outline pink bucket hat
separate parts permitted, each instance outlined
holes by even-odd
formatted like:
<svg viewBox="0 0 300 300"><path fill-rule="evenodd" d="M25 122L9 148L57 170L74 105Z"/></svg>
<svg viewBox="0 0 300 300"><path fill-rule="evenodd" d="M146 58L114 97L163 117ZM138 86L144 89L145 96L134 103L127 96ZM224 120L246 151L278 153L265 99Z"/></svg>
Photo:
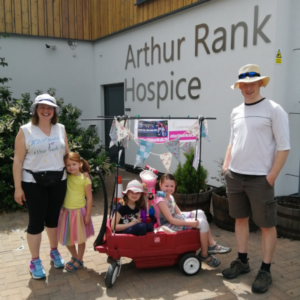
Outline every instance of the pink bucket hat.
<svg viewBox="0 0 300 300"><path fill-rule="evenodd" d="M128 183L127 188L126 190L122 192L123 195L127 194L127 193L129 190L135 193L139 193L138 192L142 193L144 192L142 183L140 181L136 180L133 180Z"/></svg>
<svg viewBox="0 0 300 300"><path fill-rule="evenodd" d="M262 84L265 88L269 82L270 78L271 77L265 76L261 76L259 66L255 64L248 64L239 69L239 77L238 75L239 80L233 85L231 87L232 89L239 88L239 83L242 82L248 83L257 81L262 80Z"/></svg>

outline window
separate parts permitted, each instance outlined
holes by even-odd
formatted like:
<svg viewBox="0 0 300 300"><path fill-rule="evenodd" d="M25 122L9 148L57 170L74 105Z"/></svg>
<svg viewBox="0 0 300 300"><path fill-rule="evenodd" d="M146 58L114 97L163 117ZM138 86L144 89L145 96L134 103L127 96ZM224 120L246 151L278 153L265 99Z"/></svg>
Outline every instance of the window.
<svg viewBox="0 0 300 300"><path fill-rule="evenodd" d="M136 4L134 5L138 5L147 1L148 0L136 0Z"/></svg>

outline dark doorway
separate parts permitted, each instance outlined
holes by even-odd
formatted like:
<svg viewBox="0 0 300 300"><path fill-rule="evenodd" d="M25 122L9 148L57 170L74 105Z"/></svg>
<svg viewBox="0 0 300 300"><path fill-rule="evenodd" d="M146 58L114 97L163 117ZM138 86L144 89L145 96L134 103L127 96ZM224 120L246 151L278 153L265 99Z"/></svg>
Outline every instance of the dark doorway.
<svg viewBox="0 0 300 300"><path fill-rule="evenodd" d="M120 84L116 84L104 86L104 98L105 112L105 116L120 116L124 115L124 83ZM117 146L113 146L109 149L110 139L111 141L109 134L110 130L113 120L106 120L105 123L105 144L109 153L110 158L112 162L117 162L118 155ZM120 161L120 165L124 167L125 165L125 151L122 146L122 153Z"/></svg>

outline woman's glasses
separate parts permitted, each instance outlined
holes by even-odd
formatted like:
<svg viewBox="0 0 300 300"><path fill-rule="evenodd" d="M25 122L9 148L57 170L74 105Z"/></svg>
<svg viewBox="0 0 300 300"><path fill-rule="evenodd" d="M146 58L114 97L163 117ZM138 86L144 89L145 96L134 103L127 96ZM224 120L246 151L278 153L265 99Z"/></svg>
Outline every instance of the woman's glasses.
<svg viewBox="0 0 300 300"><path fill-rule="evenodd" d="M243 79L247 77L253 78L251 77L260 77L260 74L256 72L246 72L248 73L244 73L240 74L238 78L241 79Z"/></svg>
<svg viewBox="0 0 300 300"><path fill-rule="evenodd" d="M38 109L41 110L54 110L54 107L50 106L45 105L47 106L45 106L40 104L39 106L38 104Z"/></svg>

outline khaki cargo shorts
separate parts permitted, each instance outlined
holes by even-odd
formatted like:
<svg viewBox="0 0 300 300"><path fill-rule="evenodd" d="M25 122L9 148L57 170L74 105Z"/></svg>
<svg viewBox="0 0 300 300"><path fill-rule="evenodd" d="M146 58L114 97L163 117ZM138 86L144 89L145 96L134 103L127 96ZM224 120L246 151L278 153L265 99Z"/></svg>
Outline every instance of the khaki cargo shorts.
<svg viewBox="0 0 300 300"><path fill-rule="evenodd" d="M274 188L270 185L265 176L249 175L239 174L227 169L225 173L225 177L227 185L227 193L229 205L229 212L230 216L237 219L249 218L252 212L252 219L256 225L262 228L268 228L276 226L277 222L276 218L277 214L277 203L274 197Z"/></svg>

